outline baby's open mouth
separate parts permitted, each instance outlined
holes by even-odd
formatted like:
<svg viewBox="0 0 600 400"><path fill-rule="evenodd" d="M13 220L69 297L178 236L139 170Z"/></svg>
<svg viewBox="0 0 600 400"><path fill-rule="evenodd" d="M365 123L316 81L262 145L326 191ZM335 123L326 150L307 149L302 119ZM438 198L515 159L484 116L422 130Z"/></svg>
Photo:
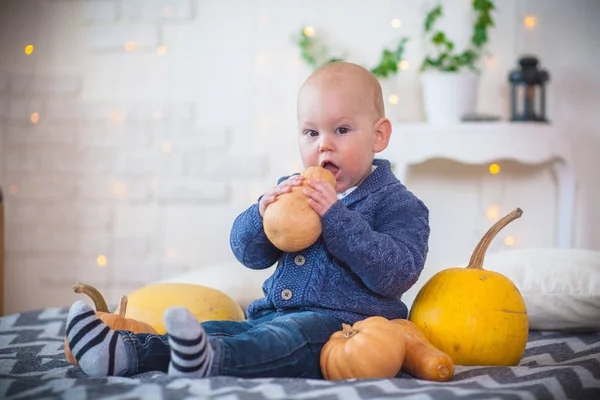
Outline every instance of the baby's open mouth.
<svg viewBox="0 0 600 400"><path fill-rule="evenodd" d="M323 168L328 170L329 171L335 176L339 169L339 167L332 163L328 161L327 161L322 164L322 166Z"/></svg>

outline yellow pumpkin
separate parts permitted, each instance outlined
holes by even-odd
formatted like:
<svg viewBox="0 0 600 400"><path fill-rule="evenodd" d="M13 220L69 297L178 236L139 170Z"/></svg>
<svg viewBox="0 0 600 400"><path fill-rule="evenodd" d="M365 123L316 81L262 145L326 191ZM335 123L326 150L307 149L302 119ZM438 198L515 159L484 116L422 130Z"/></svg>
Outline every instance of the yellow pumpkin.
<svg viewBox="0 0 600 400"><path fill-rule="evenodd" d="M306 179L302 186L293 187L292 191L281 195L265 209L263 220L263 225L266 235L273 245L283 251L292 252L303 250L313 244L320 237L322 228L320 216L308 205L308 197L302 191L308 186L307 181L319 179L326 181L336 188L336 181L334 175L329 171L319 166L314 166L306 169L300 174Z"/></svg>
<svg viewBox="0 0 600 400"><path fill-rule="evenodd" d="M401 327L387 319L379 316L373 316L357 322L353 325L342 324L342 330L334 333L325 344L320 353L320 368L325 379L334 380L358 378L392 378L397 375L403 364L405 353L405 344Z"/></svg>
<svg viewBox="0 0 600 400"><path fill-rule="evenodd" d="M130 318L126 318L127 302L127 296L122 296L120 303L120 310L119 314L110 313L104 299L98 290L91 286L79 283L73 286L73 290L77 293L83 293L88 295L93 301L96 308L96 315L113 330L127 330L136 333L144 333L157 334L156 330L146 323ZM64 352L66 360L70 363L75 365L79 365L70 348L68 342L66 335L64 336Z"/></svg>
<svg viewBox="0 0 600 400"><path fill-rule="evenodd" d="M497 233L509 223L522 215L522 210L518 208L492 226L476 247L466 268L451 268L441 271L432 277L418 292L410 311L409 320L422 329L426 337L436 348L449 355L456 365L514 366L518 364L524 353L529 331L528 317L525 302L518 288L504 274L482 269L485 253L490 243Z"/></svg>
<svg viewBox="0 0 600 400"><path fill-rule="evenodd" d="M145 286L136 290L128 295L128 316L137 320L147 322L160 334L166 333L166 328L164 324L163 315L166 309L173 306L184 306L201 322L209 320L226 320L241 321L245 319L244 313L239 304L224 293L216 289L195 284L175 283L159 283ZM118 313L119 309L114 312Z"/></svg>

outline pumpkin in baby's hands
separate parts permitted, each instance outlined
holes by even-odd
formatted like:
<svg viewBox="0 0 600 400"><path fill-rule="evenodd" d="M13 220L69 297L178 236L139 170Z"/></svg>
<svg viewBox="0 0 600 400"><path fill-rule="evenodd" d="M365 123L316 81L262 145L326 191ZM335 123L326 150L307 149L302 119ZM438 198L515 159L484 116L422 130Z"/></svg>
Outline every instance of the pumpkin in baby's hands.
<svg viewBox="0 0 600 400"><path fill-rule="evenodd" d="M263 218L263 225L266 235L273 245L283 251L292 252L303 250L313 244L320 237L322 229L320 216L308 205L308 197L303 193L303 189L308 187L307 181L321 179L331 184L335 190L336 182L334 175L326 169L319 166L313 166L304 170L301 174L305 179L302 186L293 187L292 191L278 196L275 202L271 203L265 210Z"/></svg>

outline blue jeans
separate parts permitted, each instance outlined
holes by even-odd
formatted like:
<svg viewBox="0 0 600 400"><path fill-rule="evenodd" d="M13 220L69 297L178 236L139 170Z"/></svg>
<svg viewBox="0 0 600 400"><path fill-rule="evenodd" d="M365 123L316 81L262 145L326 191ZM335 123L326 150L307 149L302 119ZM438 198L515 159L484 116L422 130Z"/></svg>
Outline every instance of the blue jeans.
<svg viewBox="0 0 600 400"><path fill-rule="evenodd" d="M313 312L275 312L257 319L239 322L229 321L204 321L202 326L209 337L209 341L214 350L213 363L209 375L213 376L222 375L250 378L265 377L297 377L318 379L323 377L320 368L320 351L333 333L342 329L342 320L326 314ZM167 335L137 334L127 331L119 331L124 340L127 356L131 361L130 368L124 375L129 376L149 371L160 371L167 372L170 359L170 349Z"/></svg>

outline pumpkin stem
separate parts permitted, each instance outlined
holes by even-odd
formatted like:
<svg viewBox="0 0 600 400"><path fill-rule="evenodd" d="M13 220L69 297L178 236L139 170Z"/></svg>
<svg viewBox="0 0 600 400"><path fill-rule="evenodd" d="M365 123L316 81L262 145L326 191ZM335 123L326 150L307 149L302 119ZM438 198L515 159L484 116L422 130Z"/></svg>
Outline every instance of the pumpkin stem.
<svg viewBox="0 0 600 400"><path fill-rule="evenodd" d="M347 339L355 335L358 331L353 329L350 325L344 323L342 324L343 330L343 336L346 340Z"/></svg>
<svg viewBox="0 0 600 400"><path fill-rule="evenodd" d="M72 288L75 293L81 293L85 294L90 297L93 301L97 312L109 312L108 307L103 297L99 291L95 288L93 286L81 283L76 283Z"/></svg>
<svg viewBox="0 0 600 400"><path fill-rule="evenodd" d="M482 267L485 254L491 242L498 233L508 224L521 216L523 212L520 208L517 208L499 220L489 229L477 245L473 252L467 268L478 269L483 269Z"/></svg>
<svg viewBox="0 0 600 400"><path fill-rule="evenodd" d="M127 303L128 301L127 296L123 295L120 300L119 309L119 316L125 318L126 313Z"/></svg>

